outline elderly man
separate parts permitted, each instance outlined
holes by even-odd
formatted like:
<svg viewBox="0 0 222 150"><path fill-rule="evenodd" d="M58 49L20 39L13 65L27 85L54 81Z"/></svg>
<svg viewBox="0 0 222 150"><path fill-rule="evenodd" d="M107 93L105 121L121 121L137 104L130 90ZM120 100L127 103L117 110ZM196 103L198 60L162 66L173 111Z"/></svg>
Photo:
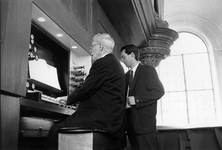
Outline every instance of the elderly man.
<svg viewBox="0 0 222 150"><path fill-rule="evenodd" d="M81 127L99 129L106 130L114 136L118 138L122 138L125 132L124 127L124 120L125 98L124 99L125 91L125 81L124 70L119 62L112 53L115 44L114 41L110 35L105 33L94 35L91 47L91 52L93 63L91 68L89 74L82 85L67 96L57 98L58 101L65 100L67 105L73 104L79 102L78 110L70 116L65 120L63 122L56 125L51 128L48 137L48 141L47 145L49 149L57 149L58 145L58 137L57 130L62 127Z"/></svg>

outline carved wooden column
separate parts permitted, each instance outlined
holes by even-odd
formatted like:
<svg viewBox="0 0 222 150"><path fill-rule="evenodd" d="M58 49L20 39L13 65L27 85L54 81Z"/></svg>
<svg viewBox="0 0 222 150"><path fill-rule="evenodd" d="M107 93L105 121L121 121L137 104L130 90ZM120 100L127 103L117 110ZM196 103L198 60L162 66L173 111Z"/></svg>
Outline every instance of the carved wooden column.
<svg viewBox="0 0 222 150"><path fill-rule="evenodd" d="M157 27L151 35L148 42L148 45L149 46L140 48L140 59L141 63L153 66L153 67L157 67L161 61L170 55L170 48L174 42L178 37L179 36L177 32L169 28L168 27L168 23L159 18L159 16L154 12L156 23Z"/></svg>

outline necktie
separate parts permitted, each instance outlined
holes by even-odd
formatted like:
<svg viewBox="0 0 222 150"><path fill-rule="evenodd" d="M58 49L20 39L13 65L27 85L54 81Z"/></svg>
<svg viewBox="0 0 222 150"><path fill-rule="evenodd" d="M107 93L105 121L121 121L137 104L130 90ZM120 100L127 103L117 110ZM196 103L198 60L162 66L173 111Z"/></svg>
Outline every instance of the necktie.
<svg viewBox="0 0 222 150"><path fill-rule="evenodd" d="M131 69L129 72L129 95L131 95L132 84L133 78L133 71Z"/></svg>

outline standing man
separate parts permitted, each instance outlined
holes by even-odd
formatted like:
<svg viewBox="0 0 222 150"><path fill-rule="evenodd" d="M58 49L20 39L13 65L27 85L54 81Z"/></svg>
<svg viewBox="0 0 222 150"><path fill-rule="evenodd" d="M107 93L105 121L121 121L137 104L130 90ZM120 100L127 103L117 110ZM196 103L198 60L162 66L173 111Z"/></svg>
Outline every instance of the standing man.
<svg viewBox="0 0 222 150"><path fill-rule="evenodd" d="M112 53L115 45L114 41L110 35L105 33L94 35L91 47L91 52L93 63L91 68L89 74L82 85L78 88L73 91L70 95L62 97L55 99L58 101L64 101L65 99L67 105L73 104L79 102L80 102L77 111L70 116L65 120L63 122L56 125L51 128L48 137L48 141L47 145L48 149L58 149L58 137L57 130L62 127L81 127L93 129L99 129L106 130L117 138L123 138L125 131L123 127L124 120L125 102L125 81L124 70L119 62Z"/></svg>
<svg viewBox="0 0 222 150"><path fill-rule="evenodd" d="M140 64L138 59L139 55L138 48L134 45L126 45L121 48L121 58L124 63L130 70L126 74L127 101L127 133L131 146L131 150L157 150L156 135L156 122L157 104L157 100L161 98L164 94L164 89L162 84L154 67ZM132 83L129 83L130 73L132 71Z"/></svg>

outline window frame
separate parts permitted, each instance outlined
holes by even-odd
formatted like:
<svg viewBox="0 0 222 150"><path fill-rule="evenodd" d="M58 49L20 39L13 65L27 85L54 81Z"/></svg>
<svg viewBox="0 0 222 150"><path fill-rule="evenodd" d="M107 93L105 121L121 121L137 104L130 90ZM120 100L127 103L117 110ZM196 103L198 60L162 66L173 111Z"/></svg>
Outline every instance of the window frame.
<svg viewBox="0 0 222 150"><path fill-rule="evenodd" d="M214 96L215 110L215 114L216 120L214 123L204 124L177 124L177 125L173 123L171 124L167 124L163 123L163 111L162 99L158 101L158 106L157 113L158 111L157 118L157 124L158 128L164 128L164 129L168 128L172 129L179 128L186 128L201 127L205 127L220 126L221 122L220 115L222 111L220 97L218 91L219 93L219 86L217 80L216 67L211 55L210 48L209 48L201 37L193 33L185 31L180 31L182 32L179 32L180 37L182 33L190 34L193 36L195 36L200 39L205 46L206 47L209 61L210 73L211 71L212 87ZM161 76L160 72L161 67L157 67L156 69L160 76ZM164 59L163 61L160 63L164 63ZM166 91L168 90L166 89L165 89ZM170 58L165 58L168 59ZM169 57L171 57L170 55Z"/></svg>

